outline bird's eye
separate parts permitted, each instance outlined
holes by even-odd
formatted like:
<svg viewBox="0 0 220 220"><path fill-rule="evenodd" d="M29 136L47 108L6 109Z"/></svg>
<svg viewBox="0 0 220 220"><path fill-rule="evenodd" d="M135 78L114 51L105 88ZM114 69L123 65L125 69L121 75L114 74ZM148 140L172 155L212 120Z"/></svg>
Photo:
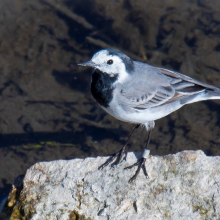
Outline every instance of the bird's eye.
<svg viewBox="0 0 220 220"><path fill-rule="evenodd" d="M113 65L113 60L111 59L107 61L107 64L111 65L112 63Z"/></svg>

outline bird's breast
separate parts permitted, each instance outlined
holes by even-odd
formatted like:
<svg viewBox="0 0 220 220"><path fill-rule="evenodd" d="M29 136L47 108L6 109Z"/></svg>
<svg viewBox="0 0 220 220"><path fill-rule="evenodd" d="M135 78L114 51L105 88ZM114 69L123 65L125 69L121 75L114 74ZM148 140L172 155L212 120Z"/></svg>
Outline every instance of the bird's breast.
<svg viewBox="0 0 220 220"><path fill-rule="evenodd" d="M93 73L92 76L91 88L91 92L93 96L100 105L105 107L107 108L113 97L113 92L114 88L113 83L117 80L118 76L118 75L111 76L108 74L100 71L96 69Z"/></svg>

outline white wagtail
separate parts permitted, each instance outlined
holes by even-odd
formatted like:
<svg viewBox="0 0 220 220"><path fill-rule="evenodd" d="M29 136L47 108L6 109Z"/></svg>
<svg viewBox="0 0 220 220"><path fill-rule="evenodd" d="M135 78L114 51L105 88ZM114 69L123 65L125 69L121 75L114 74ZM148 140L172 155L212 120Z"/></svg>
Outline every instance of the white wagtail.
<svg viewBox="0 0 220 220"><path fill-rule="evenodd" d="M152 66L145 63L134 61L129 57L120 51L115 49L103 49L94 54L90 61L78 64L84 66L88 66L94 68L92 75L91 86L91 93L100 106L102 108L112 116L122 121L136 124L135 128L131 132L127 141L123 148L119 152L112 155L99 169L102 169L115 159L116 159L114 164L118 164L121 160L124 154L126 155L125 150L127 144L134 131L141 125L145 126L147 131L149 132L146 147L142 157L134 164L124 169L129 169L135 166L138 166L136 172L129 182L135 180L142 167L145 177L148 177L145 165L145 161L149 154L148 145L149 145L151 132L155 125L154 121L163 117L177 110L186 104L188 104L204 100L215 99L220 99L220 87L216 87L196 80L180 73L157 67Z"/></svg>

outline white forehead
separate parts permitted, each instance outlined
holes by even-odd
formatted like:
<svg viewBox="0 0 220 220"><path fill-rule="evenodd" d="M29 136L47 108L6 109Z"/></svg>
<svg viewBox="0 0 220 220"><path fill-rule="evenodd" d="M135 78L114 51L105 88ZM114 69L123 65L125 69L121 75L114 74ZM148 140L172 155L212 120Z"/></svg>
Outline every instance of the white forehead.
<svg viewBox="0 0 220 220"><path fill-rule="evenodd" d="M103 56L108 57L110 57L109 53L107 52L109 51L104 50L100 50L102 51L99 51L93 55L92 59L95 59Z"/></svg>
<svg viewBox="0 0 220 220"><path fill-rule="evenodd" d="M103 51L100 51L93 55L93 56L91 60L96 62L97 63L101 63L105 62L110 59L114 59L112 60L120 62L123 61L116 55L109 55L109 52L105 50L101 50Z"/></svg>

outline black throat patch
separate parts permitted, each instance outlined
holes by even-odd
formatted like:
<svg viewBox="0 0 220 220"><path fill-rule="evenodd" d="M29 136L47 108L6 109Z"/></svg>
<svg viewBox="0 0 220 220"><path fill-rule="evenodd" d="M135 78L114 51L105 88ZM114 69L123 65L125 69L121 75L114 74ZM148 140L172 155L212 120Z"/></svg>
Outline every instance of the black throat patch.
<svg viewBox="0 0 220 220"><path fill-rule="evenodd" d="M109 76L109 74L102 72L96 69L93 73L92 76L91 88L91 92L93 96L100 105L105 107L107 108L113 97L113 92L114 88L113 87L113 83L117 80L118 76L119 75L112 76L114 77Z"/></svg>

